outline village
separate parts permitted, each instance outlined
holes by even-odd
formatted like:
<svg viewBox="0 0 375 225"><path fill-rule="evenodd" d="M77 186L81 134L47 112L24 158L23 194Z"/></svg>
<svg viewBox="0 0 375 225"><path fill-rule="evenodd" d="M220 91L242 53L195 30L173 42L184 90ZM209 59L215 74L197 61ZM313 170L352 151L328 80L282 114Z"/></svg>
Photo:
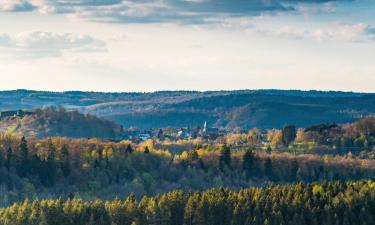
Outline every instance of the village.
<svg viewBox="0 0 375 225"><path fill-rule="evenodd" d="M26 111L19 109L21 110L14 110L0 111L0 120L8 118L23 117L28 115L32 115L35 113L32 111Z"/></svg>
<svg viewBox="0 0 375 225"><path fill-rule="evenodd" d="M227 132L226 130L212 127L209 127L206 121L205 121L202 126L190 127L179 127L151 128L146 130L142 130L135 127L131 127L124 130L121 136L121 139L133 140L131 141L135 142L140 142L145 141L149 139L158 139L162 141L166 139L175 141L180 140L190 140L199 137L206 139L214 140L220 136L224 136ZM0 111L0 120L4 120L18 118L22 118L25 116L35 115L35 112L31 110L24 110L21 109L17 110L8 110Z"/></svg>
<svg viewBox="0 0 375 225"><path fill-rule="evenodd" d="M226 130L212 127L208 127L207 122L204 122L203 126L191 127L183 127L179 128L173 127L160 128L160 129L155 128L151 128L147 130L141 130L134 128L125 129L123 135L124 138L136 142L145 141L149 139L158 139L162 141L166 139L177 141L175 140L190 140L195 138L200 137L207 139L213 140L219 137L219 136L223 136L227 133Z"/></svg>

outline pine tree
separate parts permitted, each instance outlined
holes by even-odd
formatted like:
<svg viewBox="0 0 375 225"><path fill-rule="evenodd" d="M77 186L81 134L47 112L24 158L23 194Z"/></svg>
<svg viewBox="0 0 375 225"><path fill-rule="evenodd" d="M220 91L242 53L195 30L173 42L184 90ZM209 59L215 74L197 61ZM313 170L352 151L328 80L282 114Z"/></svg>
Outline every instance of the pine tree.
<svg viewBox="0 0 375 225"><path fill-rule="evenodd" d="M57 168L56 157L56 149L50 138L48 141L47 158L41 162L42 166L40 173L40 177L41 181L45 186L49 187L55 184Z"/></svg>
<svg viewBox="0 0 375 225"><path fill-rule="evenodd" d="M133 149L130 143L125 150L126 155L127 154L129 154L133 153L134 150Z"/></svg>
<svg viewBox="0 0 375 225"><path fill-rule="evenodd" d="M291 125L284 127L282 130L282 139L283 143L285 146L289 146L289 144L295 140L297 132L296 129L296 127L292 125Z"/></svg>
<svg viewBox="0 0 375 225"><path fill-rule="evenodd" d="M273 180L273 171L272 162L270 158L268 157L265 162L264 165L264 173L266 177L270 180Z"/></svg>
<svg viewBox="0 0 375 225"><path fill-rule="evenodd" d="M271 145L268 145L266 150L268 154L271 154L272 153L272 149Z"/></svg>
<svg viewBox="0 0 375 225"><path fill-rule="evenodd" d="M242 167L246 174L247 178L249 178L252 174L253 176L254 170L253 172L254 166L254 155L252 151L253 150L247 150L244 155L243 158L243 162Z"/></svg>
<svg viewBox="0 0 375 225"><path fill-rule="evenodd" d="M188 159L187 159L190 164L198 160L199 158L198 154L196 150L191 150L188 154Z"/></svg>
<svg viewBox="0 0 375 225"><path fill-rule="evenodd" d="M2 149L0 149L0 170L5 164L5 159L4 158Z"/></svg>
<svg viewBox="0 0 375 225"><path fill-rule="evenodd" d="M219 165L221 170L223 170L225 166L230 167L231 163L231 151L229 147L225 144L226 145L222 146L220 153L220 159L219 157L220 162L219 163L221 164Z"/></svg>
<svg viewBox="0 0 375 225"><path fill-rule="evenodd" d="M292 182L296 181L297 176L297 172L299 168L299 166L297 160L294 159L291 164L290 175L290 181Z"/></svg>
<svg viewBox="0 0 375 225"><path fill-rule="evenodd" d="M10 146L7 150L7 154L5 155L7 155L5 163L5 166L7 169L9 171L12 165L13 155L13 151L11 147Z"/></svg>
<svg viewBox="0 0 375 225"><path fill-rule="evenodd" d="M64 144L61 149L60 152L60 167L63 173L64 177L68 177L70 175L71 169L69 154L69 149L68 151L67 145Z"/></svg>
<svg viewBox="0 0 375 225"><path fill-rule="evenodd" d="M24 177L26 176L29 169L29 154L28 145L25 137L22 137L19 147L19 160L17 168L17 171L20 177Z"/></svg>

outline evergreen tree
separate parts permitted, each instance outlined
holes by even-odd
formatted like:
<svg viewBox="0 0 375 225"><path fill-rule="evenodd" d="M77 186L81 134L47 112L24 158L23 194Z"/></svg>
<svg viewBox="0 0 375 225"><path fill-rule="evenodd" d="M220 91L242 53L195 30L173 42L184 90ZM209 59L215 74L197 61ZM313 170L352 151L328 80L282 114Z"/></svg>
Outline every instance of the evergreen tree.
<svg viewBox="0 0 375 225"><path fill-rule="evenodd" d="M198 160L199 158L198 154L196 150L192 150L188 153L188 157L187 159L190 164Z"/></svg>
<svg viewBox="0 0 375 225"><path fill-rule="evenodd" d="M266 177L270 180L273 180L274 176L273 178L273 169L272 162L270 158L271 157L267 157L266 161L265 159L264 168L264 173Z"/></svg>
<svg viewBox="0 0 375 225"><path fill-rule="evenodd" d="M40 177L42 184L43 184L48 187L53 186L55 182L56 178L57 167L56 158L56 149L51 139L49 139L48 142L47 155L46 159L42 161L42 165Z"/></svg>
<svg viewBox="0 0 375 225"><path fill-rule="evenodd" d="M68 177L70 175L71 169L69 154L69 151L67 145L64 144L61 149L60 152L60 167L63 173L64 177Z"/></svg>
<svg viewBox="0 0 375 225"><path fill-rule="evenodd" d="M17 169L17 171L20 177L22 177L26 176L29 169L29 154L28 145L25 137L23 136L20 143L19 148L19 159Z"/></svg>
<svg viewBox="0 0 375 225"><path fill-rule="evenodd" d="M272 149L271 145L268 145L266 150L268 154L271 154L272 153Z"/></svg>
<svg viewBox="0 0 375 225"><path fill-rule="evenodd" d="M131 145L132 144L129 144L126 149L125 151L127 155L128 154L134 153L133 152L134 150L133 149Z"/></svg>
<svg viewBox="0 0 375 225"><path fill-rule="evenodd" d="M7 154L5 155L7 155L5 163L5 166L7 169L9 171L12 165L13 155L13 151L11 147L10 146L7 150Z"/></svg>
<svg viewBox="0 0 375 225"><path fill-rule="evenodd" d="M246 174L247 178L254 174L254 161L255 163L254 155L252 150L247 150L244 155L243 158L243 160L242 167Z"/></svg>
<svg viewBox="0 0 375 225"><path fill-rule="evenodd" d="M297 132L296 127L292 125L291 125L284 127L282 130L282 140L284 145L287 146L295 140Z"/></svg>
<svg viewBox="0 0 375 225"><path fill-rule="evenodd" d="M147 145L144 150L144 154L149 154L150 152L149 148L148 147Z"/></svg>
<svg viewBox="0 0 375 225"><path fill-rule="evenodd" d="M0 151L0 170L5 164L5 162L3 154L3 150L1 148Z"/></svg>
<svg viewBox="0 0 375 225"><path fill-rule="evenodd" d="M223 170L225 166L230 167L231 163L231 151L229 147L225 144L226 145L223 145L220 151L219 165L221 170Z"/></svg>
<svg viewBox="0 0 375 225"><path fill-rule="evenodd" d="M297 175L297 174L299 167L297 160L293 160L291 164L290 175L290 181L292 182L296 181Z"/></svg>

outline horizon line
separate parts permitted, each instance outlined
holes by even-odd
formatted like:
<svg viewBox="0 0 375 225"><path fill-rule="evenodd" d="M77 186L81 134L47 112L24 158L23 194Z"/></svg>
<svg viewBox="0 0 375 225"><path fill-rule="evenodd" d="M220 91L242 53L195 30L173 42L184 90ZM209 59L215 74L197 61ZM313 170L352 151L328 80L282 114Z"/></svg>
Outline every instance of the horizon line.
<svg viewBox="0 0 375 225"><path fill-rule="evenodd" d="M41 92L58 93L81 92L91 93L124 94L128 93L149 94L155 93L172 92L188 92L199 93L222 92L248 92L275 91L279 91L290 92L294 91L303 92L307 92L330 93L342 93L363 94L375 94L375 92L369 92L349 90L321 89L278 89L272 88L266 89L268 88L252 89L218 89L204 90L182 89L174 89L176 90L170 89L171 90L163 89L158 90L140 91L109 91L87 90L73 90L75 89L69 90L70 89L59 91L53 90L49 90L25 89L21 88L19 89L8 89L0 90L0 92L15 92L19 91L19 92L23 91L28 92Z"/></svg>

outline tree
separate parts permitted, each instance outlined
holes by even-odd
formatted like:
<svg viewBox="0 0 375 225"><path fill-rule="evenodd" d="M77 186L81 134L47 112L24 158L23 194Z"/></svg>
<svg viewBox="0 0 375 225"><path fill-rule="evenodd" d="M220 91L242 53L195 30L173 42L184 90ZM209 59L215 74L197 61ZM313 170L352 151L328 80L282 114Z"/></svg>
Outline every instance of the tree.
<svg viewBox="0 0 375 225"><path fill-rule="evenodd" d="M271 145L268 145L266 151L269 155L270 154L272 153L272 149Z"/></svg>
<svg viewBox="0 0 375 225"><path fill-rule="evenodd" d="M19 159L17 169L17 171L20 177L24 177L26 176L29 169L29 154L28 145L25 137L23 136L20 143L19 148Z"/></svg>
<svg viewBox="0 0 375 225"><path fill-rule="evenodd" d="M10 146L7 150L6 157L5 166L7 169L9 171L12 165L13 151L11 147Z"/></svg>
<svg viewBox="0 0 375 225"><path fill-rule="evenodd" d="M2 149L0 149L0 170L5 164L3 154Z"/></svg>
<svg viewBox="0 0 375 225"><path fill-rule="evenodd" d="M266 177L270 180L273 180L274 176L273 178L273 171L272 162L270 158L271 157L267 157L267 158L264 164L264 173Z"/></svg>
<svg viewBox="0 0 375 225"><path fill-rule="evenodd" d="M283 144L282 137L282 131L276 130L278 131L270 131L268 135L269 141L270 139L272 149L276 149L277 148Z"/></svg>
<svg viewBox="0 0 375 225"><path fill-rule="evenodd" d="M69 152L68 148L66 144L64 144L61 149L60 152L60 167L63 173L64 177L68 177L70 175L71 169L69 154Z"/></svg>
<svg viewBox="0 0 375 225"><path fill-rule="evenodd" d="M297 176L297 172L299 168L299 166L297 160L294 159L291 164L290 177L290 181L292 182L296 181Z"/></svg>
<svg viewBox="0 0 375 225"><path fill-rule="evenodd" d="M253 176L254 162L254 155L252 150L247 150L244 155L243 158L243 160L242 167L246 174L247 178L249 178L252 174Z"/></svg>
<svg viewBox="0 0 375 225"><path fill-rule="evenodd" d="M149 148L148 147L147 145L144 150L144 154L149 154L150 152Z"/></svg>
<svg viewBox="0 0 375 225"><path fill-rule="evenodd" d="M191 150L188 154L188 155L187 159L189 163L192 163L198 160L199 158L198 154L196 150Z"/></svg>
<svg viewBox="0 0 375 225"><path fill-rule="evenodd" d="M225 144L226 145L223 145L220 152L220 156L219 161L220 165L219 165L221 170L223 170L224 166L226 166L230 167L231 161L231 151L229 147Z"/></svg>
<svg viewBox="0 0 375 225"><path fill-rule="evenodd" d="M282 129L282 140L284 145L287 146L295 140L297 132L296 127L294 125L290 125L285 127Z"/></svg>
<svg viewBox="0 0 375 225"><path fill-rule="evenodd" d="M56 154L56 149L51 139L49 139L48 142L47 155L46 159L42 161L42 167L40 177L42 184L43 184L48 187L53 186L55 182L57 169L57 165L55 156Z"/></svg>
<svg viewBox="0 0 375 225"><path fill-rule="evenodd" d="M134 150L133 149L131 145L132 144L128 144L126 149L125 152L126 154L130 154L133 153Z"/></svg>

